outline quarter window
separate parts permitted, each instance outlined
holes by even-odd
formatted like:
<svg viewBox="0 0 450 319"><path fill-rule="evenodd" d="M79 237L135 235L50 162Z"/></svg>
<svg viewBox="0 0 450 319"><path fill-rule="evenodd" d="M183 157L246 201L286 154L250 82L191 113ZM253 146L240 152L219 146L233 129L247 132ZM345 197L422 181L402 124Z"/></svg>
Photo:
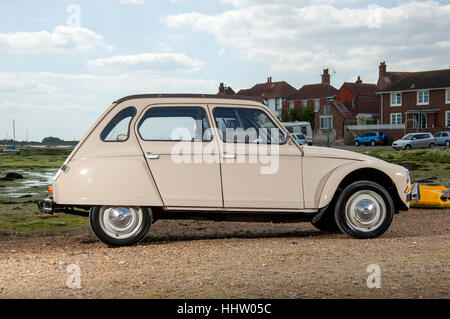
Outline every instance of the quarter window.
<svg viewBox="0 0 450 319"><path fill-rule="evenodd" d="M220 137L225 143L247 143L270 144L283 144L286 142L284 132L278 128L266 113L258 109L234 108L224 108L218 107L213 110L213 113Z"/></svg>
<svg viewBox="0 0 450 319"><path fill-rule="evenodd" d="M391 106L401 106L402 104L402 94L400 93L391 93Z"/></svg>
<svg viewBox="0 0 450 319"><path fill-rule="evenodd" d="M203 141L210 141L212 137L209 123L204 109L200 107L153 107L146 112L139 124L138 130L142 139L148 141L190 141L194 142Z"/></svg>
<svg viewBox="0 0 450 319"><path fill-rule="evenodd" d="M109 142L123 142L127 140L129 136L129 129L130 123L133 118L136 114L136 109L133 107L127 107L119 112L107 125L103 130L100 135L102 141Z"/></svg>

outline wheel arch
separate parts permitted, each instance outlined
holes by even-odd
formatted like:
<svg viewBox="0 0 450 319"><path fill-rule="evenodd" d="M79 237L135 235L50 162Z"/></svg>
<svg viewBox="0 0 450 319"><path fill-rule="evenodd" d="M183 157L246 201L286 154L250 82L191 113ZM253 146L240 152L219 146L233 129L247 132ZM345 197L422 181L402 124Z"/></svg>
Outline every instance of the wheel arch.
<svg viewBox="0 0 450 319"><path fill-rule="evenodd" d="M353 165L349 165L336 170L333 172L326 182L321 194L318 208L324 208L334 201L334 200L340 193L346 187L356 181L366 180L374 182L384 187L391 196L395 206L395 210L396 214L400 210L407 210L407 208L400 197L396 185L390 176L379 168L369 167L356 167Z"/></svg>

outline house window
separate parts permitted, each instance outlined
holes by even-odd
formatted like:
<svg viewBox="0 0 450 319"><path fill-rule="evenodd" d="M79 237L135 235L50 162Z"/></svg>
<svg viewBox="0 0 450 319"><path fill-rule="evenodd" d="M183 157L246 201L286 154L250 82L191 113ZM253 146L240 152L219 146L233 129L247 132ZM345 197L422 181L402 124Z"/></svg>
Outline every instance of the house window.
<svg viewBox="0 0 450 319"><path fill-rule="evenodd" d="M280 101L281 99L276 98L275 101L275 109L277 112L280 108Z"/></svg>
<svg viewBox="0 0 450 319"><path fill-rule="evenodd" d="M319 111L320 105L320 99L315 99L314 102L314 111L317 112Z"/></svg>
<svg viewBox="0 0 450 319"><path fill-rule="evenodd" d="M330 105L324 105L324 115L329 115L330 113Z"/></svg>
<svg viewBox="0 0 450 319"><path fill-rule="evenodd" d="M391 113L391 124L402 124L402 114L400 113Z"/></svg>
<svg viewBox="0 0 450 319"><path fill-rule="evenodd" d="M446 111L446 127L450 127L450 111Z"/></svg>
<svg viewBox="0 0 450 319"><path fill-rule="evenodd" d="M327 129L332 129L333 127L333 116L320 116L320 129L326 130Z"/></svg>
<svg viewBox="0 0 450 319"><path fill-rule="evenodd" d="M307 107L308 103L308 101L306 100L302 100L302 107Z"/></svg>
<svg viewBox="0 0 450 319"><path fill-rule="evenodd" d="M450 89L446 89L446 103L449 104L450 104Z"/></svg>
<svg viewBox="0 0 450 319"><path fill-rule="evenodd" d="M294 101L289 101L289 107L290 109L294 109Z"/></svg>
<svg viewBox="0 0 450 319"><path fill-rule="evenodd" d="M400 93L391 93L391 106L401 106L402 104L402 94Z"/></svg>
<svg viewBox="0 0 450 319"><path fill-rule="evenodd" d="M429 91L418 91L417 94L417 104L420 105L428 105L429 103Z"/></svg>

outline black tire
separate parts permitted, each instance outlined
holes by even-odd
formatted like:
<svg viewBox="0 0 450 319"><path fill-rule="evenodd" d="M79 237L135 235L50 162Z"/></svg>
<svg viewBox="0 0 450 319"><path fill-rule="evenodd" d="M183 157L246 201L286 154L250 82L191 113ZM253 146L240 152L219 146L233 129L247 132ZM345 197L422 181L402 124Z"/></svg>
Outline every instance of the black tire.
<svg viewBox="0 0 450 319"><path fill-rule="evenodd" d="M337 225L342 232L354 238L363 239L379 237L386 232L392 221L395 211L394 203L390 195L385 188L378 184L370 181L358 181L346 187L338 197L335 207L334 217ZM373 214L373 224L370 224L371 220L367 220L367 225L355 220L359 218L355 215L362 216L369 219ZM369 203L372 204L372 209L361 210L357 210L358 204L362 206ZM355 221L352 221L352 205L355 204L354 215Z"/></svg>
<svg viewBox="0 0 450 319"><path fill-rule="evenodd" d="M370 144L372 147L376 146L376 143L373 139L370 143Z"/></svg>
<svg viewBox="0 0 450 319"><path fill-rule="evenodd" d="M450 146L450 141L446 141L445 144L445 146L448 146L446 147Z"/></svg>
<svg viewBox="0 0 450 319"><path fill-rule="evenodd" d="M114 246L114 247L134 245L143 239L147 234L152 223L152 212L150 208L144 207L124 207L102 206L92 206L89 215L91 228L94 233L101 241L110 246ZM103 215L106 210L115 209L119 208L141 211L135 218L138 224L132 230L131 236L119 238L119 235L113 236L111 232L109 232L107 227L101 219L103 219Z"/></svg>
<svg viewBox="0 0 450 319"><path fill-rule="evenodd" d="M359 145L360 147L360 145L359 141L354 141L354 145L358 147Z"/></svg>
<svg viewBox="0 0 450 319"><path fill-rule="evenodd" d="M436 144L435 143L431 143L429 146L429 148L435 148L436 146Z"/></svg>
<svg viewBox="0 0 450 319"><path fill-rule="evenodd" d="M406 145L405 148L405 150L411 150L412 148L412 146L410 145Z"/></svg>

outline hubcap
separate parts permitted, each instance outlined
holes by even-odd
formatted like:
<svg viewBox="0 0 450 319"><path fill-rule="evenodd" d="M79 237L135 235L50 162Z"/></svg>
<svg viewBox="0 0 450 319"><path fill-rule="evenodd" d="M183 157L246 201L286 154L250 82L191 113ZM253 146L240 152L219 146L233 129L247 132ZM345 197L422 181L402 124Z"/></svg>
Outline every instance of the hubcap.
<svg viewBox="0 0 450 319"><path fill-rule="evenodd" d="M386 207L383 199L378 193L368 190L363 190L355 193L348 200L345 208L347 224L353 229L365 232L371 231L377 228L384 220L386 213Z"/></svg>
<svg viewBox="0 0 450 319"><path fill-rule="evenodd" d="M129 207L109 207L103 206L100 211L99 217L100 219L100 224L102 228L108 235L112 237L121 239L128 238L132 236L138 232L142 225L143 214L141 208Z"/></svg>

